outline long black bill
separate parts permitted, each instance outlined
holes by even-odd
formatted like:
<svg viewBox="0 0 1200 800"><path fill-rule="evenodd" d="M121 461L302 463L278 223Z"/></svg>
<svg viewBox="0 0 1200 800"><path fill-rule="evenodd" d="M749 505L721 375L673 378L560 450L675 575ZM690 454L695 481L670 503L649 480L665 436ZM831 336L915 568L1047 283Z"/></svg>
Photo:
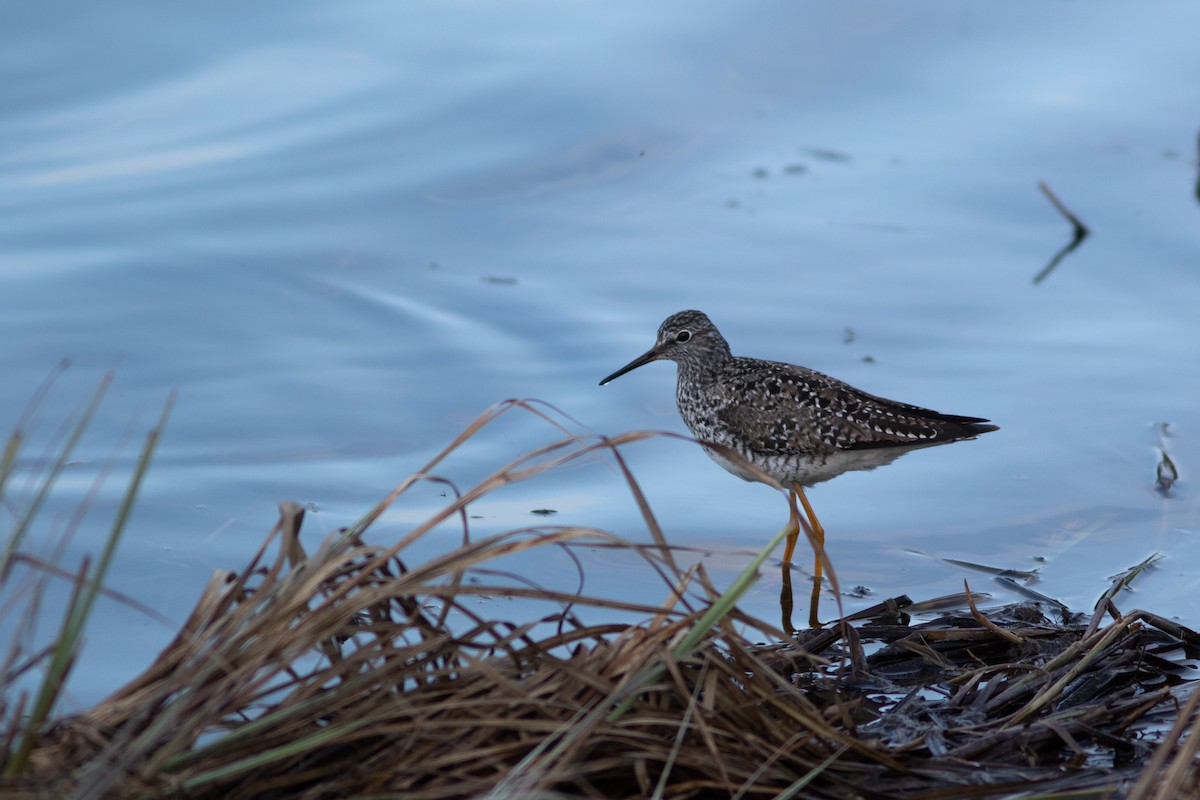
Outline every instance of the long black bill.
<svg viewBox="0 0 1200 800"><path fill-rule="evenodd" d="M652 349L649 351L600 381L599 385L603 386L607 383L625 374L658 358L658 353L656 349Z"/></svg>

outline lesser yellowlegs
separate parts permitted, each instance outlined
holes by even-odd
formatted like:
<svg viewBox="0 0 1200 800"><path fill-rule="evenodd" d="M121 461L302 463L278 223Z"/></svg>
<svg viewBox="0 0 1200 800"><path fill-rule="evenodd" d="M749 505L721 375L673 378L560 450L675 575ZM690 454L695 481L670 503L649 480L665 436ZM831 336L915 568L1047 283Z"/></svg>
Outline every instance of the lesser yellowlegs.
<svg viewBox="0 0 1200 800"><path fill-rule="evenodd" d="M652 349L602 380L600 386L654 360L668 359L678 364L677 401L681 416L696 440L729 448L762 471L787 492L790 512L784 562L790 564L800 528L797 498L803 506L817 545L823 546L824 532L803 490L850 470L868 470L888 463L911 450L969 439L998 428L983 418L949 415L871 395L829 376L801 366L731 355L729 345L705 313L692 310L676 313L663 321ZM751 482L763 479L713 448L705 447L707 454L728 471Z"/></svg>

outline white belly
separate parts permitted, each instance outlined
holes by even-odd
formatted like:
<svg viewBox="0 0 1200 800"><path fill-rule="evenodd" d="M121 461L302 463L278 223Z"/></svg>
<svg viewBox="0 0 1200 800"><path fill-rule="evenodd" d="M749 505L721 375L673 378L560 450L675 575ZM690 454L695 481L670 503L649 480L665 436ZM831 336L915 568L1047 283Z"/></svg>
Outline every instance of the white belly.
<svg viewBox="0 0 1200 800"><path fill-rule="evenodd" d="M794 482L806 487L829 480L847 471L870 470L889 463L913 449L920 449L928 445L919 445L912 447L899 447L836 451L824 457L778 456L760 456L755 459L754 465L772 479L774 483L749 470L742 462L728 455L729 450L704 447L705 452L718 464L727 471L745 480L762 482L787 488Z"/></svg>

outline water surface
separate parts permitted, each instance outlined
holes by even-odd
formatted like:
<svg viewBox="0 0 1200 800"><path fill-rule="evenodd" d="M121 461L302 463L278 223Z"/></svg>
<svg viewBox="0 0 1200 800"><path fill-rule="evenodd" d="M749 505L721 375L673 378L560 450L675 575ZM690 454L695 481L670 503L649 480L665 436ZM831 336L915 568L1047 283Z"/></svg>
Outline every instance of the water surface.
<svg viewBox="0 0 1200 800"><path fill-rule="evenodd" d="M238 569L259 544L285 498L310 504L309 540L355 519L490 405L509 397L542 398L597 433L683 428L673 407L673 366L653 364L600 389L598 380L647 348L662 317L686 307L706 310L739 353L806 364L884 396L997 421L1002 431L970 443L911 454L883 471L846 475L811 492L843 583L872 593L845 601L849 611L902 591L917 597L960 591L964 577L1002 603L1016 596L948 558L1040 573L1037 589L1086 611L1114 574L1158 551L1164 560L1118 601L1197 624L1197 496L1190 486L1199 425L1196 151L1200 10L1192 4L844 4L365 3L349 7L305 2L271 6L13 8L3 29L0 142L0 327L4 374L0 419L7 428L60 358L73 362L40 409L22 470L29 477L59 423L110 369L117 380L30 547L44 553L110 457L117 463L62 562L72 566L99 547L137 447L121 437L149 426L170 389L179 399L110 581L178 625L214 569ZM658 439L626 453L667 535L727 581L786 520L786 503L768 489L733 479L686 442ZM554 508L552 523L593 526L645 540L639 516L615 471L592 462L489 497L474 509L477 534L545 523L532 509ZM76 703L93 702L148 663L174 628L117 602L103 602L72 691ZM558 434L532 418L513 418L469 442L443 469L463 487ZM636 560L590 552L588 590L664 592ZM394 509L371 534L390 542L445 501L430 487ZM1070 238L1071 228L1036 187L1043 180L1093 231L1042 283L1032 280ZM550 551L521 565L548 582L578 583L572 566ZM768 569L746 606L775 620L779 573ZM1169 498L1154 491L1155 467L1164 442L1182 475ZM450 547L459 534L447 527L424 546Z"/></svg>

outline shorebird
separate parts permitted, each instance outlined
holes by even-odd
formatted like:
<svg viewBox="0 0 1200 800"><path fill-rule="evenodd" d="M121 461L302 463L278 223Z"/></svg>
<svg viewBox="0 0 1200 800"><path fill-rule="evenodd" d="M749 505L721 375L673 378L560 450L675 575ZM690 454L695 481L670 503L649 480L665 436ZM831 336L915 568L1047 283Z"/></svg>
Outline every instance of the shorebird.
<svg viewBox="0 0 1200 800"><path fill-rule="evenodd" d="M787 493L790 511L783 563L790 564L800 529L797 499L803 507L817 548L824 548L824 531L803 490L848 471L875 469L912 450L971 439L999 428L983 418L945 414L869 394L837 379L805 367L759 359L733 356L727 342L705 313L689 309L668 317L660 327L653 348L599 382L603 385L654 360L672 360L678 365L676 400L684 423L714 461L731 473L746 480L772 484L721 452L726 447L754 466Z"/></svg>

